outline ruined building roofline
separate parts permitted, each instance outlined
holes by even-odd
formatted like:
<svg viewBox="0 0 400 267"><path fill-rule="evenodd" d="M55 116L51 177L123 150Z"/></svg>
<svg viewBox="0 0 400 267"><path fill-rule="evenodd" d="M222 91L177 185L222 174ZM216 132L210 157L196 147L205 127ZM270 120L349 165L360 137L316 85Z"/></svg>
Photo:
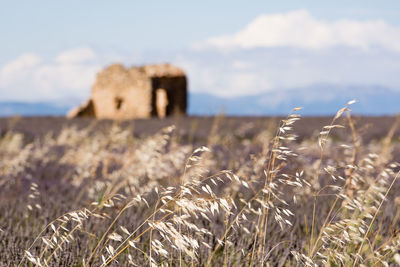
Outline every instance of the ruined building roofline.
<svg viewBox="0 0 400 267"><path fill-rule="evenodd" d="M167 63L147 65L141 66L133 66L129 68L124 67L122 64L116 63L118 64L113 64L105 68L102 72L119 72L123 71L124 72L135 71L140 72L151 78L176 77L183 77L185 76L185 72L180 68L173 65Z"/></svg>
<svg viewBox="0 0 400 267"><path fill-rule="evenodd" d="M140 67L143 69L147 76L156 78L167 77L178 77L185 76L185 74L183 70L177 67L170 64L154 64L152 65L147 65Z"/></svg>

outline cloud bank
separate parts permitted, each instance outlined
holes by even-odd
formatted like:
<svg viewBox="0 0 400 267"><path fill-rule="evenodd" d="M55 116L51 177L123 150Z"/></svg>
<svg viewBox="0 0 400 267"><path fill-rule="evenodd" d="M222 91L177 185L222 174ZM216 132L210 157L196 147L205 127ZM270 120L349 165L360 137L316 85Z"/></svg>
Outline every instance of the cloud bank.
<svg viewBox="0 0 400 267"><path fill-rule="evenodd" d="M86 47L82 47L62 52L54 58L49 59L45 59L35 54L24 54L4 65L0 70L0 99L3 101L27 101L31 102L55 100L56 101L67 101L75 99L83 99L88 96L89 90L86 89L93 81L97 72L102 66L96 60L96 55L94 51Z"/></svg>
<svg viewBox="0 0 400 267"><path fill-rule="evenodd" d="M88 97L97 72L108 64L119 62L129 65L139 65L145 63L170 62L182 67L188 74L190 91L196 93L206 93L222 97L233 97L254 95L272 92L279 96L272 100L271 104L277 105L285 100L295 90L300 91L307 87L322 84L362 86L377 85L400 91L400 27L391 25L379 20L369 21L360 21L344 19L326 21L315 18L307 10L298 10L280 14L264 14L256 18L242 29L233 34L209 38L184 51L164 51L148 53L105 51L100 52L86 46L65 50L50 58L30 53L23 54L0 67L0 101L67 101L71 100L82 101ZM330 88L321 86L321 97L334 97L337 92L324 93ZM309 93L295 94L305 100L311 97Z"/></svg>
<svg viewBox="0 0 400 267"><path fill-rule="evenodd" d="M400 52L400 27L390 26L382 20L360 21L344 19L333 21L326 21L315 18L306 10L297 10L281 14L267 14L261 15L256 18L241 30L233 34L209 38L203 45L224 49L241 48L241 49L281 47L294 47L306 49L324 49L339 46L344 46L362 49L366 50L370 48L377 47Z"/></svg>

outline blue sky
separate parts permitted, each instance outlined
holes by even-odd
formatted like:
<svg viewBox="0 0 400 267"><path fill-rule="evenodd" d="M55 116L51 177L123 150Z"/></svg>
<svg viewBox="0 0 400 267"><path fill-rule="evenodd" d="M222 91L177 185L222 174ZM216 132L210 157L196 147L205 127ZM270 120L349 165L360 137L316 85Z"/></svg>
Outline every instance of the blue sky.
<svg viewBox="0 0 400 267"><path fill-rule="evenodd" d="M106 65L116 62L132 65L147 63L167 62L176 63L188 72L191 92L209 93L225 97L256 94L279 90L292 90L322 83L326 84L377 85L400 91L400 1L309 1L97 1L2 1L0 11L0 101L41 101L76 102L83 101L89 94L96 72Z"/></svg>

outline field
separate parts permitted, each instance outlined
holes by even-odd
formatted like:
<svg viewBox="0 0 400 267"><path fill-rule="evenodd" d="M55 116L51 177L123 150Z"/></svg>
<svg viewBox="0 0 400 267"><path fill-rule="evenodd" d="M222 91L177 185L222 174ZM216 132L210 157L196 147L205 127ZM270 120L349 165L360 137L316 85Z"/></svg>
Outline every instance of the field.
<svg viewBox="0 0 400 267"><path fill-rule="evenodd" d="M400 199L397 195L400 185L398 179L400 152L398 121L396 117L352 117L346 109L341 109L336 116L326 117L300 118L301 111L295 111L287 117L278 118L188 117L117 122L82 119L67 120L63 118L1 118L0 123L0 266L272 266L397 266L400 262L399 210Z"/></svg>

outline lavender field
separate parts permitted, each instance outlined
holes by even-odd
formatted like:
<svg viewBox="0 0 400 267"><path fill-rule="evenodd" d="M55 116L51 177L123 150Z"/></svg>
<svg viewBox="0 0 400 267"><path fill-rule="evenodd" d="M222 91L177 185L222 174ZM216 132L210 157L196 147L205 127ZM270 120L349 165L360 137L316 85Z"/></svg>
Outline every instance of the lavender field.
<svg viewBox="0 0 400 267"><path fill-rule="evenodd" d="M287 118L188 117L117 122L82 119L67 120L62 118L0 118L0 266L6 266L397 266L400 262L399 209L400 199L397 195L400 185L398 181L400 152L398 121L395 117L352 117L346 107L331 117L300 118L301 110L295 110Z"/></svg>

